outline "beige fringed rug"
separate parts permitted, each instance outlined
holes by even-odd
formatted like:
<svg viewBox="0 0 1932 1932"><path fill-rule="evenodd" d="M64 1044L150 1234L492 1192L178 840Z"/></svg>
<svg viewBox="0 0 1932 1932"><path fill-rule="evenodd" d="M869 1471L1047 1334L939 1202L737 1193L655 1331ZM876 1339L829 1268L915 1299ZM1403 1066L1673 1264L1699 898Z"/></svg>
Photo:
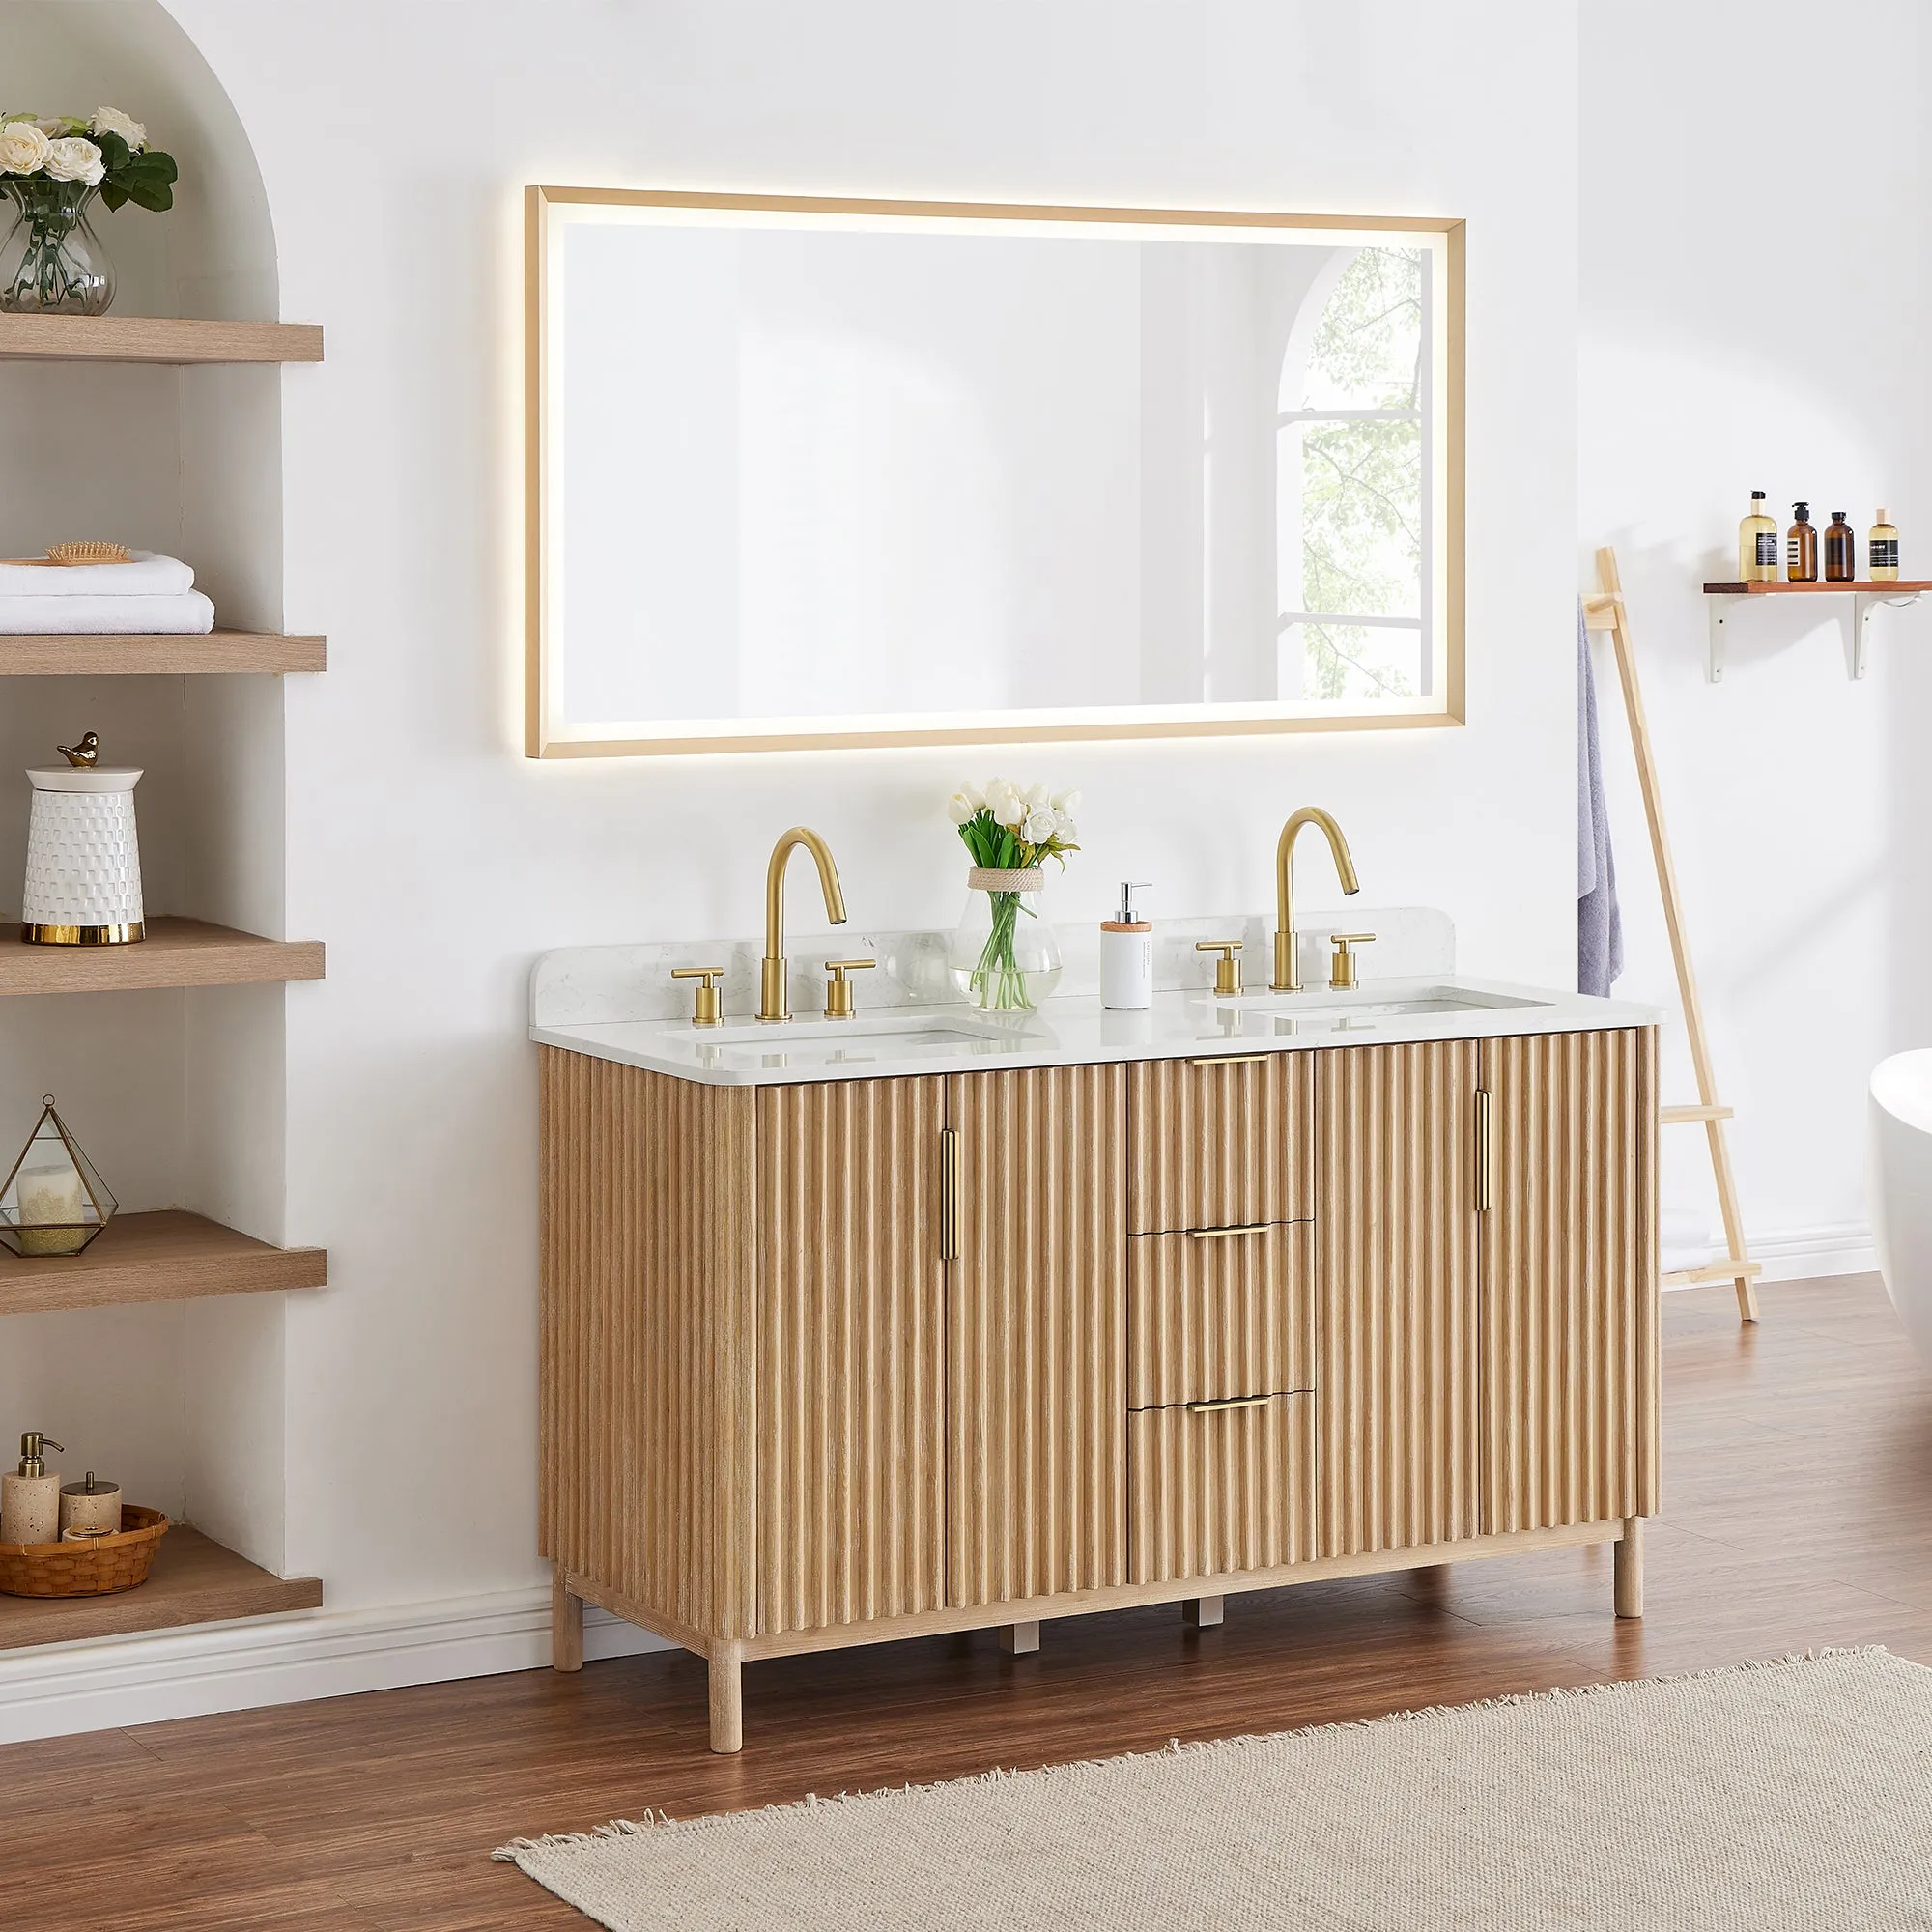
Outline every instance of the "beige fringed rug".
<svg viewBox="0 0 1932 1932"><path fill-rule="evenodd" d="M1878 1932L1932 1927L1932 1672L1875 1648L1487 1704L685 1822L615 1823L595 1833L518 1841L496 1853L613 1932L1566 1932L1567 1927L1650 1932Z"/></svg>

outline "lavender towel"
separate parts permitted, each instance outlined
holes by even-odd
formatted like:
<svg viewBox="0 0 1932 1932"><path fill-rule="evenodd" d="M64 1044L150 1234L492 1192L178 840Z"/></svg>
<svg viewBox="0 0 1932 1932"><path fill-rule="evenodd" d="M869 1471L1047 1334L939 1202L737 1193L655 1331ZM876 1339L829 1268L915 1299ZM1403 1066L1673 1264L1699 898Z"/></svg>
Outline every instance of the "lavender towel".
<svg viewBox="0 0 1932 1932"><path fill-rule="evenodd" d="M1624 966L1623 939L1602 772L1595 688L1588 631L1580 599L1577 606L1578 720L1577 860L1577 987L1581 993L1606 997Z"/></svg>

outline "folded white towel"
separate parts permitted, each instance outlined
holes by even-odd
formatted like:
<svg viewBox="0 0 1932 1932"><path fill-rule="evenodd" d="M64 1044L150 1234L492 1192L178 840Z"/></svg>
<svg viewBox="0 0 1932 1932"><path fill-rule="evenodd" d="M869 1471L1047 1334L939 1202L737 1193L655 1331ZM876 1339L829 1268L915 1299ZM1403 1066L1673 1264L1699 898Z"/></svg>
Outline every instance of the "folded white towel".
<svg viewBox="0 0 1932 1932"><path fill-rule="evenodd" d="M191 590L173 596L0 596L0 634L206 634L214 628L214 608L206 594Z"/></svg>
<svg viewBox="0 0 1932 1932"><path fill-rule="evenodd" d="M192 568L176 558L136 551L128 563L53 566L0 562L0 597L177 596L191 590L195 579Z"/></svg>

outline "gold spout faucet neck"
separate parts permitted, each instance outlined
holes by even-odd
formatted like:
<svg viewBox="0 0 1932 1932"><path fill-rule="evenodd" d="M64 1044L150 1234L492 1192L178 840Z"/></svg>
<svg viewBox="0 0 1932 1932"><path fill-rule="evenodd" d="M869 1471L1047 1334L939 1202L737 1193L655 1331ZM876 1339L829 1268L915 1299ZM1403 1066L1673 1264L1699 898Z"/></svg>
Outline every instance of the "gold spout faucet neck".
<svg viewBox="0 0 1932 1932"><path fill-rule="evenodd" d="M783 886L790 854L801 846L810 852L816 866L828 919L834 925L845 923L847 917L836 865L824 839L810 828L795 825L779 838L768 865L766 909L767 925L765 951L761 964L759 1020L780 1021L790 1018L786 981L787 964L784 951Z"/></svg>
<svg viewBox="0 0 1932 1932"><path fill-rule="evenodd" d="M1325 835L1344 893L1351 895L1359 892L1359 883L1345 836L1334 816L1319 807L1306 806L1293 812L1285 823L1277 844L1277 926L1274 938L1275 968L1270 989L1279 992L1301 991L1294 923L1293 860L1294 841L1306 825L1317 825Z"/></svg>

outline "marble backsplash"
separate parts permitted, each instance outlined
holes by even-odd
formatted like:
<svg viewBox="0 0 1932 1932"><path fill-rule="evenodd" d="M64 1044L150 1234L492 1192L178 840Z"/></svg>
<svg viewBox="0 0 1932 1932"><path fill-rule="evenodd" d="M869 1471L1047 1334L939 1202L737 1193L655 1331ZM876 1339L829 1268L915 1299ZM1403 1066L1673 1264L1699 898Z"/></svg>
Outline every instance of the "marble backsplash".
<svg viewBox="0 0 1932 1932"><path fill-rule="evenodd" d="M721 967L724 1014L749 1017L755 1012L763 940L758 937L720 941L676 941L558 949L540 956L531 974L530 1022L554 1026L677 1018L691 1012L693 985L668 977L674 966ZM845 929L788 933L790 1005L801 1019L823 1012L827 958L872 958L878 967L852 978L859 1010L956 1003L961 997L945 964L952 932ZM1359 949L1360 980L1411 979L1454 972L1456 935L1447 914L1427 908L1309 910L1298 914L1300 972L1311 988L1326 982L1331 931L1374 932L1376 941ZM1196 950L1197 941L1239 939L1243 980L1252 990L1264 987L1272 970L1273 914L1153 921L1155 990L1211 990L1215 957ZM1097 923L1056 926L1065 964L1053 999L1098 994L1100 935Z"/></svg>

